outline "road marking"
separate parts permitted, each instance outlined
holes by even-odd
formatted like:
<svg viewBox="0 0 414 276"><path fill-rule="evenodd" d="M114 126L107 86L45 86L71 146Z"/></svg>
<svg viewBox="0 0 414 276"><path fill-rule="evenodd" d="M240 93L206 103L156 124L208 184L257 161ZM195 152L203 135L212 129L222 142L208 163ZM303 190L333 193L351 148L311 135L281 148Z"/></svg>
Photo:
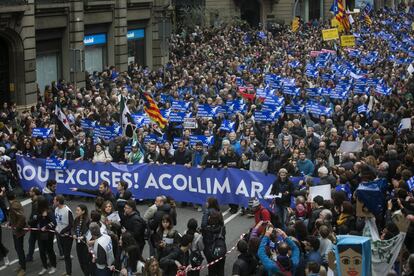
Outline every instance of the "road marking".
<svg viewBox="0 0 414 276"><path fill-rule="evenodd" d="M229 213L230 209L231 208L228 209L222 213L222 215L223 217L227 215Z"/></svg>
<svg viewBox="0 0 414 276"><path fill-rule="evenodd" d="M236 217L241 213L238 212L234 214L233 214L224 221L224 223L225 225Z"/></svg>
<svg viewBox="0 0 414 276"><path fill-rule="evenodd" d="M21 201L22 206L25 206L31 203L32 201L29 197L28 199Z"/></svg>
<svg viewBox="0 0 414 276"><path fill-rule="evenodd" d="M4 265L0 267L0 271L1 271L11 266L19 261L20 260L16 259L12 261L10 261L10 264L8 266ZM35 248L34 252L38 252L39 250L38 246L37 248ZM56 237L53 242L56 243L57 239L56 241Z"/></svg>

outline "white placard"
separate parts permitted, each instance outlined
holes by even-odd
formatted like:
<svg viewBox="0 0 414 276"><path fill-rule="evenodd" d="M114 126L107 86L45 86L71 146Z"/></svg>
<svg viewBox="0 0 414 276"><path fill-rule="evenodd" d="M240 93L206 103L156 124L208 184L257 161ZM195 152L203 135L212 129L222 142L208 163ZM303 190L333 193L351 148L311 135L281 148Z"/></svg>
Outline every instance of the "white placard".
<svg viewBox="0 0 414 276"><path fill-rule="evenodd" d="M358 141L342 141L340 146L339 150L344 153L350 153L361 152L362 150L362 142Z"/></svg>
<svg viewBox="0 0 414 276"><path fill-rule="evenodd" d="M183 127L186 129L196 129L197 127L197 122L196 118L184 118Z"/></svg>
<svg viewBox="0 0 414 276"><path fill-rule="evenodd" d="M112 213L108 216L107 217L108 220L112 222L120 222L120 220L121 220L119 215L117 211L116 211Z"/></svg>
<svg viewBox="0 0 414 276"><path fill-rule="evenodd" d="M324 200L331 200L331 185L329 184L326 185L314 186L309 187L309 194L310 200L313 200L313 198L319 195L323 197Z"/></svg>

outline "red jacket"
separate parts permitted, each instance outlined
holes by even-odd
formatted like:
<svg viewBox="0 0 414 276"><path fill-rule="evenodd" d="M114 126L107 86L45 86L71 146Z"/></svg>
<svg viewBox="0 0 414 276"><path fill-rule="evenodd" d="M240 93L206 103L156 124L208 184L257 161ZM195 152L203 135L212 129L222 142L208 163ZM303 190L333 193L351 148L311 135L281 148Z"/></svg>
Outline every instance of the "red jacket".
<svg viewBox="0 0 414 276"><path fill-rule="evenodd" d="M255 212L255 222L256 226L260 221L271 221L271 215L269 211L261 205L260 205L259 209Z"/></svg>

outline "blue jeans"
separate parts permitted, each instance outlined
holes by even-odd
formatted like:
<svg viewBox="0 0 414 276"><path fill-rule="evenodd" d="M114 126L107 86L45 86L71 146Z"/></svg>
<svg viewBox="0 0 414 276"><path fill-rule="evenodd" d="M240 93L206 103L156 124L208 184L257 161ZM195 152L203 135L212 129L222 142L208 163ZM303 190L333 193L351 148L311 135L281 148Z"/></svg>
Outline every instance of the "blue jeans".
<svg viewBox="0 0 414 276"><path fill-rule="evenodd" d="M287 207L279 205L276 205L275 207L275 211L278 216L279 216L281 224L282 224L282 230L286 230L286 225L287 221L288 213Z"/></svg>

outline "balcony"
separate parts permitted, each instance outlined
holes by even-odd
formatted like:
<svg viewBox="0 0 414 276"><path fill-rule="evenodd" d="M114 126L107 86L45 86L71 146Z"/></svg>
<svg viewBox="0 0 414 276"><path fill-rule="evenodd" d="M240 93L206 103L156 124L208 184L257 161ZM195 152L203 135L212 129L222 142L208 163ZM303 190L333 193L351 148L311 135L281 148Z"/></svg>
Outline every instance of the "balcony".
<svg viewBox="0 0 414 276"><path fill-rule="evenodd" d="M35 0L36 9L37 11L46 10L64 10L69 8L70 6L69 0Z"/></svg>
<svg viewBox="0 0 414 276"><path fill-rule="evenodd" d="M28 8L27 5L27 0L0 0L0 13L6 13L23 12Z"/></svg>
<svg viewBox="0 0 414 276"><path fill-rule="evenodd" d="M115 4L115 0L84 0L84 4L85 8L103 8L109 6L114 6Z"/></svg>
<svg viewBox="0 0 414 276"><path fill-rule="evenodd" d="M128 5L137 5L144 4L153 3L153 0L128 0L127 3L128 1Z"/></svg>

